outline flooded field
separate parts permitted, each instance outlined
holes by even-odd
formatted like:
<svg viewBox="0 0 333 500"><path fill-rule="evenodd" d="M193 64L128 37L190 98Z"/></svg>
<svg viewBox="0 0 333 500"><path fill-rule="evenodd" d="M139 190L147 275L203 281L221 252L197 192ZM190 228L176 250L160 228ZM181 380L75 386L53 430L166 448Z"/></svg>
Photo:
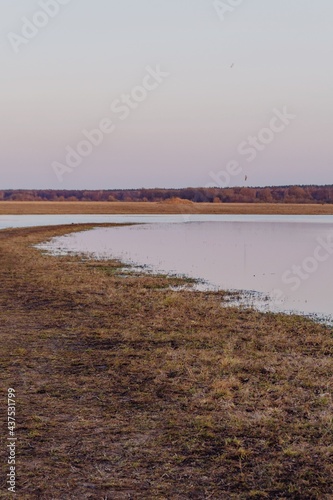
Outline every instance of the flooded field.
<svg viewBox="0 0 333 500"><path fill-rule="evenodd" d="M87 253L99 258L115 258L150 271L185 275L201 281L200 288L216 288L242 292L237 301L264 310L288 312L297 312L308 315L316 315L329 321L333 313L333 303L331 298L333 294L333 217L225 216L199 216L202 220L185 222L181 219L166 216L163 223L159 220L155 223L109 228L99 228L91 231L73 234L53 240L42 247L53 252L68 253ZM128 222L141 222L134 218L129 217ZM148 217L145 222L153 221Z"/></svg>

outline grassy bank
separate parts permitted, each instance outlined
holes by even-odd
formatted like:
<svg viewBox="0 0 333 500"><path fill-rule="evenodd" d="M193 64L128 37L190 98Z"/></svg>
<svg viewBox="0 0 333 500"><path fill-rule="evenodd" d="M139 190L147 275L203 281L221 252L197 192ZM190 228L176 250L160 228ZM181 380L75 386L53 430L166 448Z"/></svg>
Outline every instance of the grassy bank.
<svg viewBox="0 0 333 500"><path fill-rule="evenodd" d="M333 205L307 204L274 204L206 203L194 203L186 201L182 203L130 202L0 202L0 215L56 214L264 214L297 215L333 215Z"/></svg>
<svg viewBox="0 0 333 500"><path fill-rule="evenodd" d="M8 387L15 387L17 398L17 480L18 498L23 499L210 499L289 498L330 499L333 486L332 385L333 363L333 330L301 318L221 308L224 293L174 292L167 287L175 280L163 277L137 276L124 278L117 262L84 261L76 257L52 257L43 255L30 245L81 228L74 226L56 228L33 228L0 231L0 293L1 377L4 394ZM1 456L2 474L0 497L6 499L6 432L2 432Z"/></svg>

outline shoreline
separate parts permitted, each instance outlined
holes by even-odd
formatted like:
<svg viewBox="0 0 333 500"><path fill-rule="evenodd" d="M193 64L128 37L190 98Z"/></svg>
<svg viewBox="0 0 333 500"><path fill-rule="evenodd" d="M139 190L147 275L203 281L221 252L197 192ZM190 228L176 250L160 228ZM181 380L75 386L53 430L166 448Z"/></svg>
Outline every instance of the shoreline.
<svg viewBox="0 0 333 500"><path fill-rule="evenodd" d="M273 204L207 203L168 203L146 202L28 202L18 202L12 201L8 202L0 201L0 215L62 215L66 214L71 215L77 214L93 215L102 214L109 215L160 214L172 215L179 214L189 215L200 214L243 215L247 214L254 215L333 215L333 204L328 204L324 205L318 204Z"/></svg>
<svg viewBox="0 0 333 500"><path fill-rule="evenodd" d="M294 495L302 497L329 498L333 484L333 476L330 457L333 444L331 429L332 401L330 390L333 372L333 330L300 317L220 307L225 292L174 292L169 289L176 278L161 276L122 276L120 262L87 260L75 256L55 257L43 254L31 246L53 237L98 226L93 224L26 228L0 231L1 277L2 286L0 290L3 388L13 387L17 393L18 436L17 491L22 495L36 495L45 498L74 495L81 497L140 498L259 498Z"/></svg>
<svg viewBox="0 0 333 500"><path fill-rule="evenodd" d="M100 262L117 260L123 268L122 274L125 279L135 276L140 276L155 277L160 276L166 279L175 280L179 280L179 291L182 291L181 287L184 285L186 291L205 293L215 292L224 294L227 299L227 301L224 307L233 307L239 309L253 309L258 312L264 314L268 313L302 317L319 324L325 325L329 327L333 327L333 314L329 313L323 313L299 310L295 309L273 309L269 299L269 293L264 291L260 292L249 289L244 289L224 288L198 277L189 276L180 272L179 274L160 269L155 271L150 264L137 263L131 260L122 260L115 259L111 256L98 258L84 252L67 251L69 253L58 253L57 249L50 249L37 246L37 249L51 256L60 256L73 255L79 257L84 256L85 259ZM114 225L121 226L136 225L137 223L97 223L97 226L106 227Z"/></svg>

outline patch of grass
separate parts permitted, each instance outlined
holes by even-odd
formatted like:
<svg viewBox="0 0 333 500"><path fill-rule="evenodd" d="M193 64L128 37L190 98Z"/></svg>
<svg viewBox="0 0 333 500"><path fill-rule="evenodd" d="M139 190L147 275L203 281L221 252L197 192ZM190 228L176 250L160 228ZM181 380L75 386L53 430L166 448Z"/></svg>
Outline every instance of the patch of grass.
<svg viewBox="0 0 333 500"><path fill-rule="evenodd" d="M333 204L295 204L265 203L184 203L183 199L180 203L138 202L63 202L47 202L39 201L35 202L15 201L0 201L0 215L45 214L183 214L186 216L192 214L260 214L303 215L333 215Z"/></svg>

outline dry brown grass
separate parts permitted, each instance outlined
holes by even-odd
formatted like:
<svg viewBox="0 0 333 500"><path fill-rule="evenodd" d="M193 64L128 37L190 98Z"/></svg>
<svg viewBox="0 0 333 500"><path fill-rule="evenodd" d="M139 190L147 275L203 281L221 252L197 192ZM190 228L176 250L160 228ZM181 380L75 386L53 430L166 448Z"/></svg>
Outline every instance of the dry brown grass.
<svg viewBox="0 0 333 500"><path fill-rule="evenodd" d="M333 205L316 205L308 204L304 205L296 204L253 204L197 203L187 202L175 203L174 201L165 203L149 202L35 202L0 202L0 215L45 214L270 214L293 215L333 215Z"/></svg>
<svg viewBox="0 0 333 500"><path fill-rule="evenodd" d="M331 330L301 318L221 308L224 293L172 292L167 287L174 280L164 277L135 276L124 278L117 262L84 261L75 257L56 258L40 254L31 244L74 230L72 226L60 228L38 228L0 231L1 374L3 389L13 385L17 392L18 438L18 498L23 499L211 499L215 500L260 498L331 499L333 486L332 459L333 455L332 410L333 339ZM1 498L7 498L5 487L5 459L1 458L2 468ZM2 439L1 454L6 449Z"/></svg>

